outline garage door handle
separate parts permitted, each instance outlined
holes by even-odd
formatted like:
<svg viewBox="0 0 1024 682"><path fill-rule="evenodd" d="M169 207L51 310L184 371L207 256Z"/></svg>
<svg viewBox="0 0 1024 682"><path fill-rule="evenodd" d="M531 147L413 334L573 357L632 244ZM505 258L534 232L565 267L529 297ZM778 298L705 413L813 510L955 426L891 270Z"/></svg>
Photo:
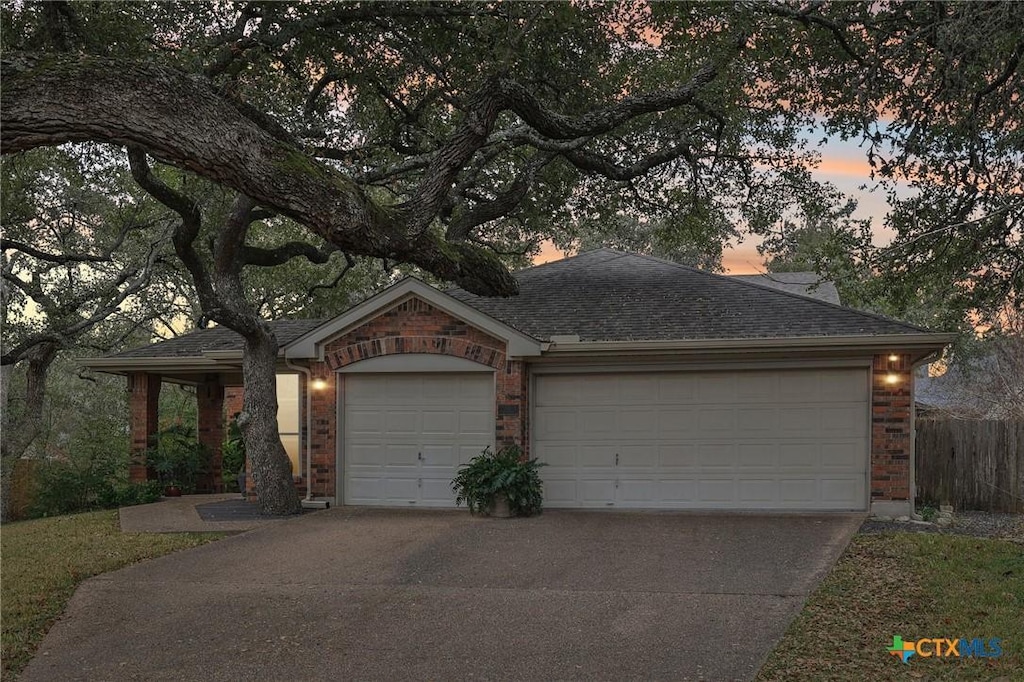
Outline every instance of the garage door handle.
<svg viewBox="0 0 1024 682"><path fill-rule="evenodd" d="M419 453L418 451L418 460L422 461L423 459L422 453Z"/></svg>
<svg viewBox="0 0 1024 682"><path fill-rule="evenodd" d="M617 452L615 455L615 466L618 466L619 464L619 455Z"/></svg>

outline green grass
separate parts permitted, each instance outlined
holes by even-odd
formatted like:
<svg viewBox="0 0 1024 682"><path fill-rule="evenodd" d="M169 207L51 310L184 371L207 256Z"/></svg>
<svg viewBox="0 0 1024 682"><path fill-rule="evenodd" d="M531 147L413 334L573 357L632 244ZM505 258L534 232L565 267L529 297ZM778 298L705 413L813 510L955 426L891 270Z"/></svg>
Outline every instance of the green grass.
<svg viewBox="0 0 1024 682"><path fill-rule="evenodd" d="M762 668L757 680L957 680L1024 679L1024 550L1024 546L1011 542L945 535L896 533L856 536L836 567L810 599ZM935 638L1001 638L1003 653L998 659L912 656L906 665L885 652L895 634L907 641Z"/></svg>
<svg viewBox="0 0 1024 682"><path fill-rule="evenodd" d="M127 534L120 531L117 511L102 511L5 524L0 531L0 618L2 622L2 673L4 679L21 671L29 661L35 649L57 617L63 612L76 587L87 578L145 560L206 543L223 536L219 534Z"/></svg>

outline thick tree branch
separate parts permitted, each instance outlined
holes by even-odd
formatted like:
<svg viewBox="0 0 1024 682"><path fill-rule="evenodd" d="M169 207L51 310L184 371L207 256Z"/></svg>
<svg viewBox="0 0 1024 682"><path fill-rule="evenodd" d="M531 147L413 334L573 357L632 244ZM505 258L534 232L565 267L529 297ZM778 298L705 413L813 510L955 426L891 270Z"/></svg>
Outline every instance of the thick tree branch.
<svg viewBox="0 0 1024 682"><path fill-rule="evenodd" d="M217 93L209 83L166 66L102 58L39 57L16 53L2 56L4 86L0 95L0 152L7 154L47 145L89 140L144 147L156 156L232 189L305 225L328 242L349 253L407 261L482 295L511 295L518 290L516 282L497 258L469 244L447 244L429 231L410 229L409 224L422 225L434 216L412 215L413 206L401 211L374 204L355 183L264 129L235 104ZM418 202L419 210L432 210L435 200Z"/></svg>
<svg viewBox="0 0 1024 682"><path fill-rule="evenodd" d="M261 267L269 267L283 264L295 257L304 257L310 262L317 264L327 263L332 254L338 250L334 246L321 249L305 242L294 241L283 244L272 249L244 246L240 250L240 260L243 264Z"/></svg>
<svg viewBox="0 0 1024 682"><path fill-rule="evenodd" d="M26 358L36 347L53 345L55 349L70 347L76 339L109 317L130 297L138 293L148 286L154 269L160 261L159 242L151 245L146 262L140 269L124 271L111 283L104 287L105 299L98 293L76 297L74 302L52 309L42 309L49 316L65 318L74 315L75 322L57 329L53 327L45 331L29 335L10 348L5 348L0 359L2 365L14 364ZM83 317L78 312L91 300L97 300L97 304L90 314Z"/></svg>

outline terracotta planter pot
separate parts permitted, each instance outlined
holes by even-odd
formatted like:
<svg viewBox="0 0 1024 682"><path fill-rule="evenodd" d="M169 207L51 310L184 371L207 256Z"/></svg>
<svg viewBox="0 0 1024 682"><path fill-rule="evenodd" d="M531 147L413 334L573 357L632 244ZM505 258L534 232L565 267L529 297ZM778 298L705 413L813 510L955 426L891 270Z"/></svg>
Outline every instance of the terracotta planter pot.
<svg viewBox="0 0 1024 682"><path fill-rule="evenodd" d="M179 497L183 494L180 488L174 485L165 487L164 492L164 497Z"/></svg>

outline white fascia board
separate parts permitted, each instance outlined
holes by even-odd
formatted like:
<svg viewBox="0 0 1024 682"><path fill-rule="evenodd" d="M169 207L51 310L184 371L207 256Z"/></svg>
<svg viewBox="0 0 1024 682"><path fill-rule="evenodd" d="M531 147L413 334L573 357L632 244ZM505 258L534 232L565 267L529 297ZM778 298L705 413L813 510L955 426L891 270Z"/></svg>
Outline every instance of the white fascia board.
<svg viewBox="0 0 1024 682"><path fill-rule="evenodd" d="M606 341L563 343L551 343L545 352L546 356L559 355L684 352L705 352L710 351L743 352L754 350L814 349L864 351L871 350L881 352L908 350L924 350L939 351L958 337L954 333L921 333L916 334L810 337L719 339L635 341Z"/></svg>
<svg viewBox="0 0 1024 682"><path fill-rule="evenodd" d="M395 284L297 339L284 348L286 359L322 359L322 347L327 343L413 296L419 297L440 310L495 337L506 341L508 357L539 356L543 347L540 342L413 277L408 277Z"/></svg>
<svg viewBox="0 0 1024 682"><path fill-rule="evenodd" d="M109 373L117 373L139 371L150 371L156 373L167 370L193 372L215 372L224 368L223 364L211 359L199 357L139 357L137 358L95 358L79 360L80 364L88 368Z"/></svg>

